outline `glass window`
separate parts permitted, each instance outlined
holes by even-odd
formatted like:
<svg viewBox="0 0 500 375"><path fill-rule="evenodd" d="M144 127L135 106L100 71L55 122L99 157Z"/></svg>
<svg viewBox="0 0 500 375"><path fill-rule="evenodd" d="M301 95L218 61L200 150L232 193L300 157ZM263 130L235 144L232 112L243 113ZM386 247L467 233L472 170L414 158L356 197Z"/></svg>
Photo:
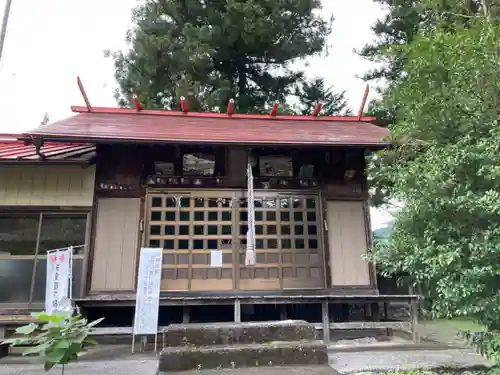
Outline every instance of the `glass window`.
<svg viewBox="0 0 500 375"><path fill-rule="evenodd" d="M78 297L82 280L81 268L83 261L82 256L86 239L87 213L42 213L40 226L40 213L35 211L30 213L0 213L0 303L29 303L29 296L33 293L33 301L43 302L45 290L46 254L48 250L60 249L75 246L75 258L73 262L73 296ZM33 274L37 237L40 237L39 256L35 270L35 276ZM31 282L33 275L35 279L34 291L30 294Z"/></svg>
<svg viewBox="0 0 500 375"><path fill-rule="evenodd" d="M70 246L80 246L85 244L87 214L43 214L40 238L40 247L39 254L44 254L50 250L62 248L66 248ZM83 253L83 247L79 247L74 250L78 253Z"/></svg>
<svg viewBox="0 0 500 375"><path fill-rule="evenodd" d="M33 265L34 259L10 259L3 257L0 260L0 302L3 303L28 302L30 293L31 280L33 269ZM45 288L45 283L43 285Z"/></svg>
<svg viewBox="0 0 500 375"><path fill-rule="evenodd" d="M35 253L39 222L39 213L15 213L11 214L3 213L0 216L0 255L34 255Z"/></svg>

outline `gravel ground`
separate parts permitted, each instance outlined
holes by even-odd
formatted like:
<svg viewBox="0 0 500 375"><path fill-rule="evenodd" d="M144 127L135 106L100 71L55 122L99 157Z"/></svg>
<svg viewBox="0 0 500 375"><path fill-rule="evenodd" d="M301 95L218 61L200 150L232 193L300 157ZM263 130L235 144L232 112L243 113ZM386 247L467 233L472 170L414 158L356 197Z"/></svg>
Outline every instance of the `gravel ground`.
<svg viewBox="0 0 500 375"><path fill-rule="evenodd" d="M157 361L154 359L146 360L122 360L100 361L92 361L77 363L66 366L64 375L123 375L153 375L156 373ZM0 375L40 375L45 373L40 365L28 364L22 364L18 363L14 364L9 363L0 366ZM61 374L61 368L54 368L46 374L54 375Z"/></svg>
<svg viewBox="0 0 500 375"><path fill-rule="evenodd" d="M441 368L456 368L461 369L473 367L483 367L489 365L487 361L482 357L469 349L449 349L447 350L431 350L409 351L373 351L342 353L332 353L330 357L330 365L336 370L341 373L354 373L366 371L380 371L422 369Z"/></svg>
<svg viewBox="0 0 500 375"><path fill-rule="evenodd" d="M331 353L330 358L331 368L323 366L284 368L253 368L247 369L185 372L186 375L210 375L221 372L228 375L335 375L336 371L343 373L356 373L366 371L373 371L408 370L418 368L455 367L459 368L489 365L482 357L469 350L461 349L450 349L434 351L429 350L411 351L372 351L341 353ZM85 375L89 374L102 375L155 375L157 366L157 360L153 354L142 354L130 355L128 346L126 352L113 353L110 349L104 356L103 351L90 355L80 363L72 364L66 367L65 375ZM40 375L44 373L40 365L30 363L30 359L15 357L0 358L0 375ZM60 368L52 370L49 374L60 374Z"/></svg>

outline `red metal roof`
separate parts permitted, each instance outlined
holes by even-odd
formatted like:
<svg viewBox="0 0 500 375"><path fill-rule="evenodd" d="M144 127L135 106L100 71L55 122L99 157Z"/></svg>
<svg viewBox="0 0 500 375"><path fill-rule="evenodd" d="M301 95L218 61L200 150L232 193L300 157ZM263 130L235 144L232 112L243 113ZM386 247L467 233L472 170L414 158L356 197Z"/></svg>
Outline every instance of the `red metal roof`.
<svg viewBox="0 0 500 375"><path fill-rule="evenodd" d="M90 144L84 144L45 142L39 151L45 156L45 160L56 160L60 161L85 160L85 158L95 151L95 146ZM27 145L22 141L18 141L16 138L0 137L0 160L15 160L20 161L37 160L41 159L37 153L34 145Z"/></svg>
<svg viewBox="0 0 500 375"><path fill-rule="evenodd" d="M374 121L374 117L362 117L359 122L357 117L296 116L245 115L237 114L230 115L218 113L186 113L171 111L146 110L138 111L134 109L101 108L93 107L89 110L85 107L73 107L73 111L82 113L64 120L43 126L25 133L29 136L43 136L48 140L83 141L101 141L112 140L116 141L198 143L268 144L297 145L347 145L376 146L389 144L382 139L388 135L388 130L372 124L367 121Z"/></svg>

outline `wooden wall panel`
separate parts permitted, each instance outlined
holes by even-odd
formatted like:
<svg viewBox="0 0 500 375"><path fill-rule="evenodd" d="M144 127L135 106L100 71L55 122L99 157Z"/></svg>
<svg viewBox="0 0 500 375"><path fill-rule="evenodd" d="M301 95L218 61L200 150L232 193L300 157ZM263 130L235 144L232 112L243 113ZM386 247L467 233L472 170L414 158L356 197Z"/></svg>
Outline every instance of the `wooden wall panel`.
<svg viewBox="0 0 500 375"><path fill-rule="evenodd" d="M328 201L327 206L328 235L330 270L331 274L332 286L370 286L369 268L369 264L361 258L367 249L367 239L364 213L362 201Z"/></svg>
<svg viewBox="0 0 500 375"><path fill-rule="evenodd" d="M227 161L226 182L227 186L246 186L247 182L246 170L248 154L247 149L242 147L230 147L227 151Z"/></svg>
<svg viewBox="0 0 500 375"><path fill-rule="evenodd" d="M95 243L94 241L91 287L90 292L109 291L131 291L135 290L136 269L139 235L139 223L141 215L141 203L140 198L99 198L97 204Z"/></svg>
<svg viewBox="0 0 500 375"><path fill-rule="evenodd" d="M91 207L93 203L95 180L95 166L86 167L74 166L27 165L25 166L0 166L0 201L2 205L11 206L68 206Z"/></svg>

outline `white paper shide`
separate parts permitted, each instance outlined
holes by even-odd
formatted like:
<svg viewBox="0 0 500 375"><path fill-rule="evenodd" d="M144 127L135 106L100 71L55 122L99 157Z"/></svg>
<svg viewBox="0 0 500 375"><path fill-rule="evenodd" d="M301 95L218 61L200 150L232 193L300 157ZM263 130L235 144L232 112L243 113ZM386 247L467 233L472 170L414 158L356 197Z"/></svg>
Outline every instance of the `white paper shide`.
<svg viewBox="0 0 500 375"><path fill-rule="evenodd" d="M57 250L47 254L46 292L45 301L45 310L48 315L61 311L61 303L68 299L69 293L69 287L71 271L71 261L72 249L67 249L65 250Z"/></svg>
<svg viewBox="0 0 500 375"><path fill-rule="evenodd" d="M135 314L134 325L134 335L156 335L158 330L158 318L160 290L162 263L163 249L159 248L141 248L139 264Z"/></svg>

